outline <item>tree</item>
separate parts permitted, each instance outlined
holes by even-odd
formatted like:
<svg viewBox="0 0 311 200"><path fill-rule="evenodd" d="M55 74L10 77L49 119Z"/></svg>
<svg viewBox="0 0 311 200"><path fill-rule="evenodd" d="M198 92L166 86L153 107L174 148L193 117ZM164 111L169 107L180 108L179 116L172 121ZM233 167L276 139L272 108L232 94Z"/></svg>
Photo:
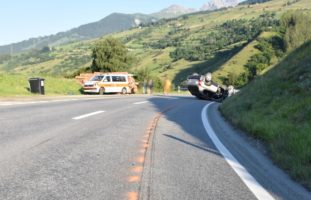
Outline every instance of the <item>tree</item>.
<svg viewBox="0 0 311 200"><path fill-rule="evenodd" d="M45 46L41 48L40 52L42 53L46 53L51 51L51 48L49 46Z"/></svg>
<svg viewBox="0 0 311 200"><path fill-rule="evenodd" d="M111 37L104 40L102 40L96 43L94 48L93 51L92 56L93 60L91 68L92 71L110 72L123 71L127 71L130 65L133 61L132 57L128 55L128 51L126 47L118 40Z"/></svg>

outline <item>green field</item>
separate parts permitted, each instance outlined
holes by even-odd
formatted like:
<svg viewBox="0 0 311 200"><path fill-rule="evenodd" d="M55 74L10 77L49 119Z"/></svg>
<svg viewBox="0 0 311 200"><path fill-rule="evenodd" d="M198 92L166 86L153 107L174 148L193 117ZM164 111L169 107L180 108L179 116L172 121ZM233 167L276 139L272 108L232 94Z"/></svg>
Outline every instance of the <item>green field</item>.
<svg viewBox="0 0 311 200"><path fill-rule="evenodd" d="M0 72L0 96L31 96L36 94L32 94L29 90L30 85L29 87L28 79L31 78L30 76L21 74L1 74ZM45 75L41 75L37 76L31 76L34 77L40 77L45 78L45 94L48 95L66 95L81 94L80 91L81 87L75 80L67 79L61 77L57 77Z"/></svg>

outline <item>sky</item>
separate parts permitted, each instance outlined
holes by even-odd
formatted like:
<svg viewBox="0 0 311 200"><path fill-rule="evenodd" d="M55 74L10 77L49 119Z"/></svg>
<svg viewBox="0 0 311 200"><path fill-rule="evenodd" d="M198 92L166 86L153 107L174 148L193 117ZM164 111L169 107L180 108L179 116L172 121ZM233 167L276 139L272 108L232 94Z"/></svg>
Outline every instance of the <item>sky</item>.
<svg viewBox="0 0 311 200"><path fill-rule="evenodd" d="M0 0L0 45L4 45L22 41L30 38L55 34L62 31L66 31L84 24L97 21L112 13L117 12L130 14L133 13L141 13L148 14L157 12L174 4L177 4L185 7L198 9L202 7L202 5L211 0Z"/></svg>

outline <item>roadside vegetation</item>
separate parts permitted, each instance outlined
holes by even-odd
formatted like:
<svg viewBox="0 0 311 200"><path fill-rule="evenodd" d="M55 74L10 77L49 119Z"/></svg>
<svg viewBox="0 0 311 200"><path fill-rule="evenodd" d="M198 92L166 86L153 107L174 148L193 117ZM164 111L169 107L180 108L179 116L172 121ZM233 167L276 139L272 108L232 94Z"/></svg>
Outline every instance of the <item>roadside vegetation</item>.
<svg viewBox="0 0 311 200"><path fill-rule="evenodd" d="M26 96L37 95L35 94L30 93L29 82L28 84L28 79L31 78L30 76L22 74L4 74L0 73L0 96ZM40 75L36 76L31 76L34 77L40 77L45 78L45 91L46 95L75 95L80 94L80 92L81 86L74 80L67 79L62 77L58 77L45 75Z"/></svg>
<svg viewBox="0 0 311 200"><path fill-rule="evenodd" d="M309 28L311 25L311 19L310 14L301 12L287 12L282 17L282 38L284 42L285 54L282 46L280 46L280 54L284 54L284 57L280 63L262 75L256 74L252 77L251 82L242 89L240 93L226 100L221 106L222 113L235 125L245 130L250 134L266 143L271 155L275 162L290 173L292 177L304 184L307 188L311 189L311 95L311 59L310 55L311 49L311 32ZM261 50L275 48L267 44L267 46L259 46L260 54L264 54L266 50ZM262 65L266 64L266 57L264 62L254 62L254 65ZM253 62L252 56L250 61ZM265 40L262 44L266 44Z"/></svg>

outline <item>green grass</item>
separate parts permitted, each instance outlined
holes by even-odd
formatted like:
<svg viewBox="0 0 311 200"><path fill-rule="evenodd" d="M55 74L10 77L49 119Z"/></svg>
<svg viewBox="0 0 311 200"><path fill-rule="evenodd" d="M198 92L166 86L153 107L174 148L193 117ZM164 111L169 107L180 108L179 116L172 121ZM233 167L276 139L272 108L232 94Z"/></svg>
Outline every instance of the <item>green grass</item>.
<svg viewBox="0 0 311 200"><path fill-rule="evenodd" d="M251 56L257 54L255 53L259 53L259 50L254 47L258 44L257 38L248 44L241 50L228 60L220 67L216 70L212 70L213 72L213 77L215 77L215 81L218 82L222 82L222 80L226 78L230 73L234 73L236 75L243 74L241 73L246 72L246 68L244 66L250 58ZM276 32L263 32L257 37L260 38L270 38L276 35ZM274 66L276 58L273 57L273 60L270 65L265 72L269 70Z"/></svg>
<svg viewBox="0 0 311 200"><path fill-rule="evenodd" d="M311 59L310 55L311 49L311 40L301 47L288 55L284 60L272 69L243 88L241 92L225 101L221 106L221 112L235 125L243 129L248 133L265 142L270 150L271 156L281 167L290 173L292 177L298 180L308 188L311 189L311 95Z"/></svg>
<svg viewBox="0 0 311 200"><path fill-rule="evenodd" d="M31 93L29 91L29 85L28 80L30 77L26 75L20 74L0 74L0 96L26 96L35 95ZM67 95L80 94L80 89L81 87L75 80L67 79L59 77L45 76L40 75L38 76L31 76L34 77L40 77L45 78L45 94L48 95Z"/></svg>

